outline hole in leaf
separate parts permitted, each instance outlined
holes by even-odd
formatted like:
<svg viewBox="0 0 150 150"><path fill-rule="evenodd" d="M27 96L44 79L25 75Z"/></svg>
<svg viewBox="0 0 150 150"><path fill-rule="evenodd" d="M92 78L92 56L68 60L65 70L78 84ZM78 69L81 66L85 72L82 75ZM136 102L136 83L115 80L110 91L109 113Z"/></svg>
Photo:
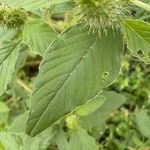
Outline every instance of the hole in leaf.
<svg viewBox="0 0 150 150"><path fill-rule="evenodd" d="M138 50L137 53L137 54L140 58L144 58L144 54L142 50Z"/></svg>
<svg viewBox="0 0 150 150"><path fill-rule="evenodd" d="M109 72L105 71L107 72L103 72L102 74L102 78L107 78L109 74Z"/></svg>

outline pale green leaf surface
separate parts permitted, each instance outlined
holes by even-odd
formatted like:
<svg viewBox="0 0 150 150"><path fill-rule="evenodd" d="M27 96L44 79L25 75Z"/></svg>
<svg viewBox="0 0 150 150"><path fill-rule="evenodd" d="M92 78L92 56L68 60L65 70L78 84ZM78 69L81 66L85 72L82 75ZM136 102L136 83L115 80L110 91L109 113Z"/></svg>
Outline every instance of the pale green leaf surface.
<svg viewBox="0 0 150 150"><path fill-rule="evenodd" d="M127 45L129 49L133 55L139 58L146 63L150 63L150 24L142 21L136 20L125 20L123 24L124 26L125 38Z"/></svg>
<svg viewBox="0 0 150 150"><path fill-rule="evenodd" d="M102 89L110 84L119 74L122 55L122 41L120 31L108 31L107 35L104 34L101 39L95 34L89 34L88 30L79 25L69 29L60 36L46 52L43 60L40 67L39 74L35 82L34 89L31 99L32 101L32 105L31 110L27 124L27 133L34 136L44 130L51 125L64 116L72 111L78 106L83 104L97 95Z"/></svg>
<svg viewBox="0 0 150 150"><path fill-rule="evenodd" d="M10 109L8 107L5 103L0 101L0 124L3 123L7 123Z"/></svg>
<svg viewBox="0 0 150 150"><path fill-rule="evenodd" d="M56 4L55 4L51 6L49 12L50 10L50 14L62 13L70 11L74 8L74 3L71 1L67 1L62 3Z"/></svg>
<svg viewBox="0 0 150 150"><path fill-rule="evenodd" d="M17 37L18 31L16 30L8 29L1 27L0 30L0 96L7 88L7 86L10 80L11 80L11 76L13 72L16 58L17 58L18 52L18 47L17 49L18 42L11 42Z"/></svg>
<svg viewBox="0 0 150 150"><path fill-rule="evenodd" d="M9 112L10 109L8 107L5 103L0 101L0 113Z"/></svg>
<svg viewBox="0 0 150 150"><path fill-rule="evenodd" d="M0 27L0 64L8 57L15 47L15 44L11 43L12 40L16 37L18 33L17 30L8 29Z"/></svg>
<svg viewBox="0 0 150 150"><path fill-rule="evenodd" d="M79 127L79 128L76 129L73 134L70 140L69 145L69 150L98 150L98 146L97 146L95 141L94 138L89 135L88 135L87 131Z"/></svg>
<svg viewBox="0 0 150 150"><path fill-rule="evenodd" d="M8 57L7 56L7 60L6 58L4 62L3 60L3 62L0 66L0 95L1 95L6 91L7 87L7 86L11 80L11 77L14 71L15 67L16 60L19 53L19 46L15 44L16 46L15 47ZM11 46L14 47L14 45Z"/></svg>
<svg viewBox="0 0 150 150"><path fill-rule="evenodd" d="M136 113L136 121L139 129L142 135L143 134L145 136L150 138L150 116L148 116L147 112L144 110L139 111L141 112Z"/></svg>
<svg viewBox="0 0 150 150"><path fill-rule="evenodd" d="M20 7L25 9L28 10L36 9L46 7L47 9L50 5L55 4L61 3L69 0L0 0L0 2L4 3L8 5L10 5L14 7Z"/></svg>
<svg viewBox="0 0 150 150"><path fill-rule="evenodd" d="M55 140L58 147L58 150L69 150L69 142L68 144L66 133L61 129L59 129L58 132L55 137Z"/></svg>
<svg viewBox="0 0 150 150"><path fill-rule="evenodd" d="M42 150L38 147L40 147L40 138L38 137L34 137L34 138L27 136L26 135L23 141L23 146L22 150Z"/></svg>
<svg viewBox="0 0 150 150"><path fill-rule="evenodd" d="M0 132L0 142L5 149L6 150L22 150L22 148L20 142L21 142L19 138L16 136L14 136L6 132Z"/></svg>
<svg viewBox="0 0 150 150"><path fill-rule="evenodd" d="M49 127L48 129L41 133L37 136L36 137L32 137L25 135L24 134L23 146L23 150L46 150L49 145L51 144L51 140L54 139L55 136L57 132L57 129L52 127Z"/></svg>
<svg viewBox="0 0 150 150"><path fill-rule="evenodd" d="M17 35L18 34L17 30L8 29L3 27L0 27L0 47L1 45L2 44L6 41L10 41L14 39Z"/></svg>
<svg viewBox="0 0 150 150"><path fill-rule="evenodd" d="M29 47L32 51L41 55L43 55L46 50L48 47L54 40L57 36L57 33L53 30L55 29L53 29L41 19L37 19L26 23L23 30L23 39L24 41Z"/></svg>
<svg viewBox="0 0 150 150"><path fill-rule="evenodd" d="M95 111L105 102L106 98L107 97L103 97L105 96L98 94L100 95L98 95L90 100L86 103L84 105L80 106L76 109L76 115L80 116L84 116L94 112Z"/></svg>
<svg viewBox="0 0 150 150"><path fill-rule="evenodd" d="M16 133L25 132L25 126L28 115L28 111L18 116L9 127L8 130L8 132Z"/></svg>
<svg viewBox="0 0 150 150"><path fill-rule="evenodd" d="M85 127L89 128L91 127L100 128L104 126L105 122L107 119L111 114L111 113L125 102L125 97L121 95L114 92L107 92L102 95L106 97L106 100L102 106L101 106L94 112L93 113L86 116L80 117L79 120L80 124Z"/></svg>
<svg viewBox="0 0 150 150"><path fill-rule="evenodd" d="M21 135L23 141L22 146L22 150L45 150L48 146L49 145L51 140L52 140L56 133L56 129L54 127L50 127L46 130L37 136L35 137L31 137L23 133L25 133L25 126L28 115L28 111L26 111L26 112L22 114L15 119L11 125L7 130L9 134L16 134Z"/></svg>

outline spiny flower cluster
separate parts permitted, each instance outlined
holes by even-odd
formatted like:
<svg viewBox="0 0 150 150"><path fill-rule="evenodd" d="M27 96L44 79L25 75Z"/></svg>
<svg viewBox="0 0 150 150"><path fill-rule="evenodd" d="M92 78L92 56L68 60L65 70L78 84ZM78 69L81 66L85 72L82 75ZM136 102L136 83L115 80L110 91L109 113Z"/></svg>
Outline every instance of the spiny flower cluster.
<svg viewBox="0 0 150 150"><path fill-rule="evenodd" d="M74 0L76 5L75 10L76 14L79 16L80 20L84 21L86 25L90 27L91 30L95 32L96 31L100 32L106 30L111 27L118 26L119 24L119 19L121 19L124 15L125 11L125 7L124 7L128 0Z"/></svg>
<svg viewBox="0 0 150 150"><path fill-rule="evenodd" d="M17 28L23 25L27 19L28 17L27 13L23 10L22 9L9 7L1 6L0 9L0 25L5 26L8 28Z"/></svg>

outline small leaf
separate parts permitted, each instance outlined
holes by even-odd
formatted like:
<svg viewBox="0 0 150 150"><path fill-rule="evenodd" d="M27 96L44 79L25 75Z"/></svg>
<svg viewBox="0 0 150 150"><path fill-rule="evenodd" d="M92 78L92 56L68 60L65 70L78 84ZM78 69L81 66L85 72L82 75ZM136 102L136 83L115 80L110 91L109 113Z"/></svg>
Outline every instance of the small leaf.
<svg viewBox="0 0 150 150"><path fill-rule="evenodd" d="M0 47L0 66L3 62L3 60L4 62L6 58L7 60L7 56L8 58L11 53L16 47L18 43L10 42L8 42L4 44Z"/></svg>
<svg viewBox="0 0 150 150"><path fill-rule="evenodd" d="M32 137L25 135L24 137L23 146L23 150L46 150L49 146L51 144L52 138L53 140L55 136L57 131L55 127L53 127L55 128L51 127L49 128L37 136L36 137Z"/></svg>
<svg viewBox="0 0 150 150"><path fill-rule="evenodd" d="M0 144L0 150L5 150L1 143Z"/></svg>
<svg viewBox="0 0 150 150"><path fill-rule="evenodd" d="M52 126L48 128L43 132L38 135L38 136L40 139L40 143L39 150L46 150L48 146L49 146L51 142L54 138L58 130L56 129L58 129L57 126L58 125L55 126L56 125L53 126Z"/></svg>
<svg viewBox="0 0 150 150"><path fill-rule="evenodd" d="M7 123L9 115L9 112L10 110L5 103L0 101L0 124L3 123Z"/></svg>
<svg viewBox="0 0 150 150"><path fill-rule="evenodd" d="M85 104L81 106L79 106L76 110L76 115L80 116L84 116L94 112L95 111L105 102L106 98L107 97L103 97L105 96L98 94L100 95L98 95L90 100Z"/></svg>
<svg viewBox="0 0 150 150"><path fill-rule="evenodd" d="M11 79L11 76L14 70L15 62L16 59L18 54L19 48L18 50L18 45L19 41L15 41L16 36L17 38L18 32L17 30L11 30L13 29L7 30L9 29L3 28L1 26L0 31L0 95L2 95L7 88L7 86Z"/></svg>
<svg viewBox="0 0 150 150"><path fill-rule="evenodd" d="M0 101L0 113L10 112L8 111L11 109L8 108L6 104Z"/></svg>
<svg viewBox="0 0 150 150"><path fill-rule="evenodd" d="M58 132L55 137L55 140L58 147L58 150L69 150L69 142L68 144L66 133L61 129L59 129Z"/></svg>
<svg viewBox="0 0 150 150"><path fill-rule="evenodd" d="M65 2L52 5L51 6L49 12L50 10L50 14L53 14L66 12L71 11L74 7L74 3L71 1L67 1Z"/></svg>
<svg viewBox="0 0 150 150"><path fill-rule="evenodd" d="M11 46L9 48L11 49L11 53L7 57L0 66L0 95L1 95L7 90L7 86L11 80L11 77L13 73L15 68L14 69L16 62L19 52L19 48L20 48L18 44L19 44L19 42L17 43L12 42Z"/></svg>
<svg viewBox="0 0 150 150"><path fill-rule="evenodd" d="M82 126L89 128L93 127L98 128L100 128L104 126L105 122L112 112L120 106L125 102L125 97L121 95L114 92L106 92L102 94L104 95L103 96L107 97L106 98L106 100L103 105L99 107L96 111L91 114L88 114L90 115L80 117L79 121Z"/></svg>
<svg viewBox="0 0 150 150"><path fill-rule="evenodd" d="M150 138L150 116L148 116L147 112L144 110L139 111L141 112L136 113L136 121L139 129L142 135L143 134L145 136Z"/></svg>
<svg viewBox="0 0 150 150"><path fill-rule="evenodd" d="M4 132L0 132L0 143L1 143L5 150L21 150L22 149L21 145L21 141L19 137L18 136L12 135L8 133Z"/></svg>
<svg viewBox="0 0 150 150"><path fill-rule="evenodd" d="M120 31L114 30L115 31L109 30L107 36L104 32L101 39L97 34L89 34L89 30L88 30L82 26L79 25L72 27L62 34L45 53L44 58L41 64L39 74L35 82L33 93L31 99L32 103L31 110L27 124L27 133L34 136L47 128L67 114L74 110L77 106L82 105L87 101L91 99L97 95L102 89L110 84L118 76L120 69L122 54L122 40L121 36ZM102 76L106 71L108 76Z"/></svg>
<svg viewBox="0 0 150 150"><path fill-rule="evenodd" d="M88 135L87 131L79 127L74 131L74 132L70 140L69 145L70 150L98 150L98 147L94 139L94 138L89 135Z"/></svg>
<svg viewBox="0 0 150 150"><path fill-rule="evenodd" d="M150 24L139 20L125 20L123 24L124 26L125 38L127 45L129 49L133 55L139 58L146 63L150 63Z"/></svg>
<svg viewBox="0 0 150 150"><path fill-rule="evenodd" d="M22 150L42 150L39 148L41 143L40 144L40 139L41 138L37 137L32 138L27 136L27 137L24 138L23 146Z"/></svg>
<svg viewBox="0 0 150 150"><path fill-rule="evenodd" d="M17 30L9 29L11 30L9 30L5 28L0 27L0 66L4 60L9 56L15 47L16 45L10 41L14 40L18 33Z"/></svg>
<svg viewBox="0 0 150 150"><path fill-rule="evenodd" d="M26 23L24 26L23 33L23 39L24 41L29 47L32 51L39 54L43 56L45 51L46 51L48 47L54 40L57 36L57 33L53 30L55 29L53 29L41 19L37 19Z"/></svg>
<svg viewBox="0 0 150 150"><path fill-rule="evenodd" d="M0 46L6 42L7 40L7 42L10 41L11 41L17 36L18 32L17 30L9 29L10 30L6 29L8 28L0 27Z"/></svg>

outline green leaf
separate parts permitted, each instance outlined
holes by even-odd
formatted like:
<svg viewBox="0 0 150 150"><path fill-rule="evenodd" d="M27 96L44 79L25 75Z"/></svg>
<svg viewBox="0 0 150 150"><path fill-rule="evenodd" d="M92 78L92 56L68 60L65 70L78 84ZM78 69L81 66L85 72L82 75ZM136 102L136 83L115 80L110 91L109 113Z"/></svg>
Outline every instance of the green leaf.
<svg viewBox="0 0 150 150"><path fill-rule="evenodd" d="M39 150L46 150L47 148L50 144L54 138L57 132L57 128L58 130L57 126L53 125L55 126L52 126L48 128L43 132L38 135L38 136L40 139L40 145Z"/></svg>
<svg viewBox="0 0 150 150"><path fill-rule="evenodd" d="M18 33L17 30L9 29L10 30L6 29L8 28L0 27L0 48L3 43L4 45L4 42L8 41L7 42L12 40L16 37Z"/></svg>
<svg viewBox="0 0 150 150"><path fill-rule="evenodd" d="M11 77L14 71L17 57L18 57L19 52L19 48L20 48L18 44L19 44L19 42L15 43L16 42L12 42L11 46L9 47L11 50L10 49L11 53L7 57L0 66L0 95L1 95L7 90L7 86L11 80Z"/></svg>
<svg viewBox="0 0 150 150"><path fill-rule="evenodd" d="M110 84L119 74L122 55L122 40L121 36L120 31L113 30L114 32L110 30L107 35L103 34L101 39L97 34L89 34L88 30L79 25L78 25L69 29L60 36L46 52L44 56L45 56L41 64L39 74L35 82L34 89L33 93L31 98L32 102L31 112L27 124L27 133L34 136L44 130L51 125L64 116L72 111L78 106L83 104L97 95L102 89Z"/></svg>
<svg viewBox="0 0 150 150"><path fill-rule="evenodd" d="M140 112L136 113L136 121L139 129L142 135L143 134L145 136L150 138L150 115L149 117L146 111L147 110L141 110Z"/></svg>
<svg viewBox="0 0 150 150"><path fill-rule="evenodd" d="M0 124L3 123L7 123L10 109L9 109L5 103L0 101Z"/></svg>
<svg viewBox="0 0 150 150"><path fill-rule="evenodd" d="M69 145L70 150L98 150L98 146L97 146L95 141L94 138L89 135L88 135L87 131L79 127L79 128L76 129L73 134L70 140Z"/></svg>
<svg viewBox="0 0 150 150"><path fill-rule="evenodd" d="M7 88L7 86L11 79L11 76L13 72L16 58L17 58L18 52L18 43L20 42L16 41L12 42L17 36L19 31L10 29L2 28L1 26L0 31L0 95L4 94L3 93Z"/></svg>
<svg viewBox="0 0 150 150"><path fill-rule="evenodd" d="M14 7L19 7L23 8L27 10L31 10L46 7L44 8L48 8L50 5L55 4L61 3L69 0L0 0L0 2L5 4L10 5Z"/></svg>
<svg viewBox="0 0 150 150"><path fill-rule="evenodd" d="M27 57L29 54L29 49L26 44L25 44L21 42L20 45L20 50L17 61L15 68L16 72L18 72L18 70L24 66L26 62Z"/></svg>
<svg viewBox="0 0 150 150"><path fill-rule="evenodd" d="M55 137L55 140L58 147L58 150L69 150L69 142L68 144L66 133L61 129L59 129L58 132Z"/></svg>
<svg viewBox="0 0 150 150"><path fill-rule="evenodd" d="M10 112L8 111L10 110L5 103L0 101L0 113Z"/></svg>
<svg viewBox="0 0 150 150"><path fill-rule="evenodd" d="M51 127L49 128L37 136L35 137L31 137L26 135L24 136L23 145L23 150L46 150L51 143L52 139L54 139L55 136L57 131L55 127L53 127L55 128Z"/></svg>
<svg viewBox="0 0 150 150"><path fill-rule="evenodd" d="M70 11L74 8L74 3L71 1L66 1L66 2L55 4L51 6L49 10L50 12L50 14L62 13Z"/></svg>
<svg viewBox="0 0 150 150"><path fill-rule="evenodd" d="M25 137L24 140L23 145L23 149L21 150L42 150L38 147L40 147L40 138L38 137L30 138L32 137Z"/></svg>
<svg viewBox="0 0 150 150"><path fill-rule="evenodd" d="M17 117L16 118L13 123L9 126L8 131L9 132L17 133L24 132L25 132L25 126L28 115L28 111L22 114Z"/></svg>
<svg viewBox="0 0 150 150"><path fill-rule="evenodd" d="M16 47L18 43L8 42L4 44L0 47L0 66L3 62L4 61L7 59L7 56L8 58L11 53Z"/></svg>
<svg viewBox="0 0 150 150"><path fill-rule="evenodd" d="M57 36L57 34L48 24L44 23L45 22L41 19L37 19L26 23L23 30L23 39L24 41L29 47L32 51L41 55L44 55L44 53L48 47L54 40Z"/></svg>
<svg viewBox="0 0 150 150"><path fill-rule="evenodd" d="M15 44L11 42L17 35L18 34L17 30L13 30L11 29L9 30L5 28L0 27L0 65L1 65L3 61L7 58L15 47L16 46Z"/></svg>
<svg viewBox="0 0 150 150"><path fill-rule="evenodd" d="M14 135L12 135L8 133L4 132L0 132L0 143L3 144L1 145L5 147L3 148L6 150L22 150L21 143L20 139L16 136Z"/></svg>
<svg viewBox="0 0 150 150"><path fill-rule="evenodd" d="M125 101L125 97L121 95L114 92L107 92L102 95L106 97L106 100L103 105L98 108L100 109L98 109L94 112L93 113L86 116L80 117L79 121L82 126L89 128L93 127L98 128L100 128L104 126L105 122L113 111L123 104Z"/></svg>
<svg viewBox="0 0 150 150"><path fill-rule="evenodd" d="M0 150L5 150L1 143L0 144Z"/></svg>
<svg viewBox="0 0 150 150"><path fill-rule="evenodd" d="M124 26L125 38L127 45L129 49L133 55L139 58L146 63L150 63L150 24L142 21L136 20L125 20L123 24Z"/></svg>
<svg viewBox="0 0 150 150"><path fill-rule="evenodd" d="M103 97L105 96L99 94L98 96L97 94L97 96L93 98L89 101L83 105L78 107L76 110L76 115L80 116L84 116L94 112L95 111L105 102L106 98L107 97Z"/></svg>

